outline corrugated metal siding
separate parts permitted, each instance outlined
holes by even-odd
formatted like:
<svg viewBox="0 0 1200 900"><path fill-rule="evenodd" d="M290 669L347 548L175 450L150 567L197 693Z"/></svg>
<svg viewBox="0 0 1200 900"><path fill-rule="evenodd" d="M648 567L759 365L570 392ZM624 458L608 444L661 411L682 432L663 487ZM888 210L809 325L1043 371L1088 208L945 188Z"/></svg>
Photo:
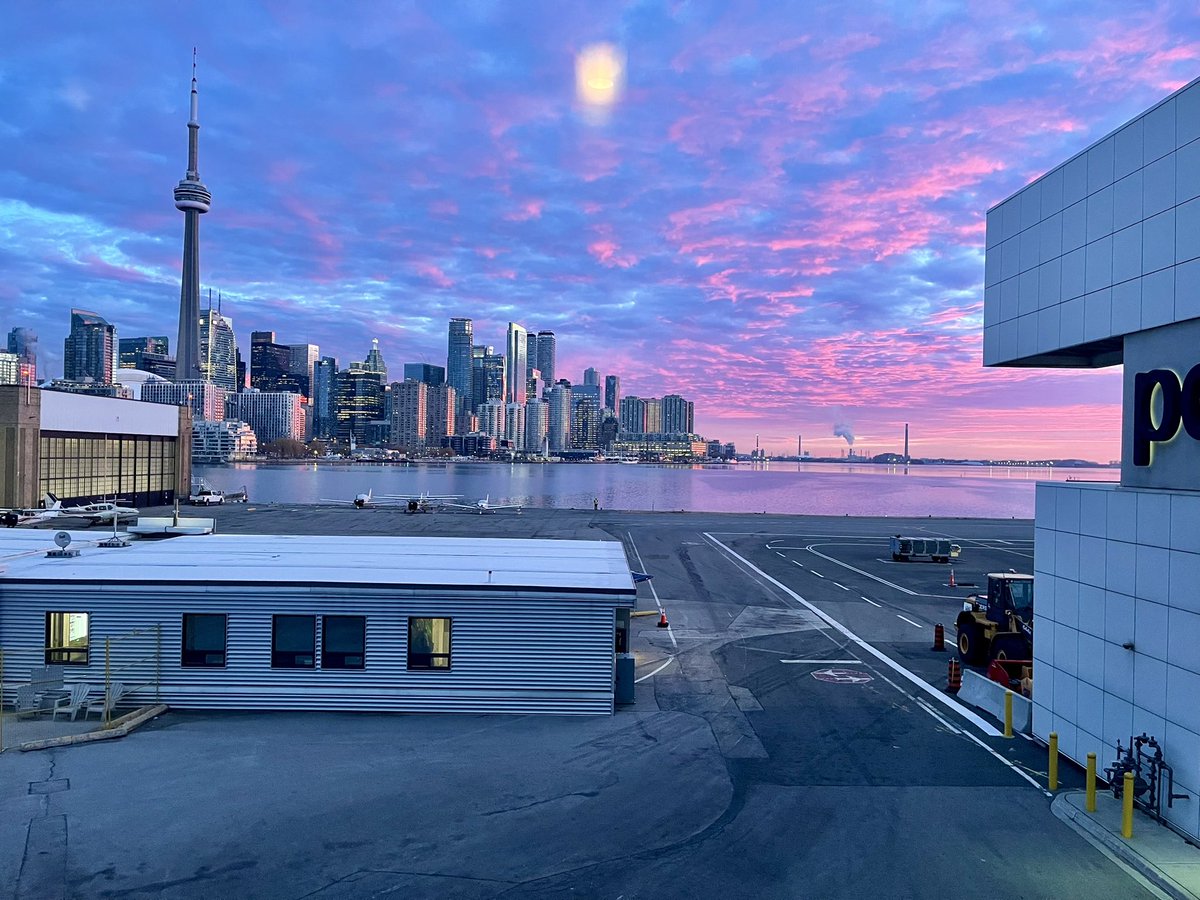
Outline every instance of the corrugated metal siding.
<svg viewBox="0 0 1200 900"><path fill-rule="evenodd" d="M104 683L104 639L157 624L162 626L160 699L176 708L606 714L613 712L615 605L630 598L583 594L554 599L516 595L425 594L391 589L354 590L263 586L257 589L189 586L170 588L152 585L20 585L0 585L0 648L37 648L43 644L45 611L89 612L90 665L66 667L66 680ZM322 670L319 665L321 638L318 618L317 668L310 670L271 669L271 630L273 614L360 615L368 617L365 670ZM182 614L188 612L218 612L228 614L227 663L223 670L181 667ZM441 672L407 671L407 620L409 616L448 616L453 619L451 670ZM114 667L153 653L153 634L114 644ZM148 661L113 676L128 684L154 681L154 663ZM5 681L25 676L8 665Z"/></svg>

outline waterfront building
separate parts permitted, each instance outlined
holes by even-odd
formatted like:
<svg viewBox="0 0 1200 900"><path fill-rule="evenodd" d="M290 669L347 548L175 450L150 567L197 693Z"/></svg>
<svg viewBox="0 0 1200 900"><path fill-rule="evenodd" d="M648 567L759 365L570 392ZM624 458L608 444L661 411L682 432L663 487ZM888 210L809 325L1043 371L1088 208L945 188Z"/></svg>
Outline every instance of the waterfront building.
<svg viewBox="0 0 1200 900"><path fill-rule="evenodd" d="M526 399L526 391L528 374L527 353L528 334L525 328L516 323L508 322L506 346L505 402L523 405Z"/></svg>
<svg viewBox="0 0 1200 900"><path fill-rule="evenodd" d="M200 381L186 382L146 381L141 385L139 397L145 402L184 406L190 410L195 420L211 422L224 420L226 416L225 405L225 391L210 382Z"/></svg>
<svg viewBox="0 0 1200 900"><path fill-rule="evenodd" d="M289 366L289 373L296 379L299 392L307 397L311 397L311 389L315 366L320 358L319 346L314 344L294 344L289 346L290 355Z"/></svg>
<svg viewBox="0 0 1200 900"><path fill-rule="evenodd" d="M1032 731L1042 741L1057 732L1059 751L1083 766L1089 753L1111 762L1116 744L1143 733L1155 739L1173 773L1177 800L1160 808L1166 820L1193 841L1200 837L1200 657L1196 639L1200 634L1200 411L1200 295L1195 288L1200 248L1200 81L1194 81L988 210L985 231L983 359L986 366L1099 368L1122 364L1124 383L1120 483L1043 481L1036 484L1034 570Z"/></svg>
<svg viewBox="0 0 1200 900"><path fill-rule="evenodd" d="M544 383L548 386L552 386L557 383L555 377L556 351L556 337L553 331L544 330L537 333L537 353L536 366L541 372Z"/></svg>
<svg viewBox="0 0 1200 900"><path fill-rule="evenodd" d="M525 411L525 449L532 453L540 453L547 445L549 421L549 406L547 402L531 396L526 402Z"/></svg>
<svg viewBox="0 0 1200 900"><path fill-rule="evenodd" d="M507 371L504 356L495 354L492 347L488 346L475 349L482 352L474 358L475 365L472 371L473 383L472 410L477 412L480 405L490 401L504 402L506 391L506 383Z"/></svg>
<svg viewBox="0 0 1200 900"><path fill-rule="evenodd" d="M549 407L547 433L550 451L563 451L571 449L571 423L572 389L570 382L564 379L555 384L549 392Z"/></svg>
<svg viewBox="0 0 1200 900"><path fill-rule="evenodd" d="M449 319L446 377L448 382L455 389L461 412L472 412L473 388L473 326L471 318L456 318Z"/></svg>
<svg viewBox="0 0 1200 900"><path fill-rule="evenodd" d="M301 396L293 392L263 392L252 390L226 396L226 417L247 423L255 433L260 448L280 439L304 440L305 430L304 412Z"/></svg>
<svg viewBox="0 0 1200 900"><path fill-rule="evenodd" d="M379 374L381 383L387 384L387 368L385 363L379 350L379 342L377 338L372 338L372 347L362 365L363 371Z"/></svg>
<svg viewBox="0 0 1200 900"><path fill-rule="evenodd" d="M19 384L19 358L16 353L4 352L0 352L0 384Z"/></svg>
<svg viewBox="0 0 1200 900"><path fill-rule="evenodd" d="M644 432L649 433L662 433L664 430L663 426L662 403L661 399L655 398L648 398L644 400L646 417Z"/></svg>
<svg viewBox="0 0 1200 900"><path fill-rule="evenodd" d="M117 329L96 313L72 308L70 332L64 343L64 380L70 382L91 382L99 384L110 384L114 381L118 355Z"/></svg>
<svg viewBox="0 0 1200 900"><path fill-rule="evenodd" d="M23 385L0 385L0 507L35 507L47 491L54 494L66 504L89 503L116 496L139 505L171 504L177 495L186 497L190 485L192 416L186 409L131 400L43 390Z"/></svg>
<svg viewBox="0 0 1200 900"><path fill-rule="evenodd" d="M130 387L120 382L107 383L84 381L70 381L63 379L55 379L47 383L43 382L42 387L49 391L70 393L100 397L127 399L136 399L134 393Z"/></svg>
<svg viewBox="0 0 1200 900"><path fill-rule="evenodd" d="M620 378L616 375L606 375L604 383L604 407L611 412L614 416L618 414L620 399Z"/></svg>
<svg viewBox="0 0 1200 900"><path fill-rule="evenodd" d="M188 163L185 176L174 188L175 207L184 213L185 219L180 302L176 353L177 357L176 376L183 381L203 380L205 376L200 365L200 340L199 335L200 301L199 216L208 212L211 204L211 194L200 178L198 168L198 94L194 54L191 81L188 154Z"/></svg>
<svg viewBox="0 0 1200 900"><path fill-rule="evenodd" d="M668 394L663 397L661 401L662 416L661 431L665 433L684 434L691 434L694 430L694 404L677 394Z"/></svg>
<svg viewBox="0 0 1200 900"><path fill-rule="evenodd" d="M444 446L447 437L455 433L457 421L457 411L458 407L457 396L453 386L443 382L428 388L427 395L427 415L426 438L427 446L435 448Z"/></svg>
<svg viewBox="0 0 1200 900"><path fill-rule="evenodd" d="M355 370L352 365L351 370L340 372L337 377L336 422L335 436L340 441L348 443L352 440L359 445L366 445L366 423L384 419L384 392L381 377L378 373Z"/></svg>
<svg viewBox="0 0 1200 900"><path fill-rule="evenodd" d="M33 329L18 326L11 329L7 336L7 351L18 356L19 377L20 383L32 383L36 381L37 375L37 352L38 338L36 333Z"/></svg>
<svg viewBox="0 0 1200 900"><path fill-rule="evenodd" d="M118 367L149 371L143 364L143 356L149 354L165 357L169 355L169 342L167 336L145 336L130 338L119 338L118 343Z"/></svg>
<svg viewBox="0 0 1200 900"><path fill-rule="evenodd" d="M644 400L636 396L631 396L620 399L619 404L618 418L620 431L626 434L641 434L646 432L646 404Z"/></svg>
<svg viewBox="0 0 1200 900"><path fill-rule="evenodd" d="M599 388L600 382L600 375L598 370L593 367L588 367L583 374L583 382L584 386L595 387Z"/></svg>
<svg viewBox="0 0 1200 900"><path fill-rule="evenodd" d="M602 413L599 436L599 443L601 450L608 451L619 434L619 424L617 419L613 416Z"/></svg>
<svg viewBox="0 0 1200 900"><path fill-rule="evenodd" d="M392 404L390 446L411 455L418 455L424 452L426 447L428 420L427 396L429 388L426 383L414 379L391 384Z"/></svg>
<svg viewBox="0 0 1200 900"><path fill-rule="evenodd" d="M695 435L677 434L646 433L637 435L621 435L613 443L612 448L614 452L636 454L643 458L674 459L703 459L707 453L707 443L701 438Z"/></svg>
<svg viewBox="0 0 1200 900"><path fill-rule="evenodd" d="M522 404L514 402L506 404L504 424L504 437L509 449L520 451L526 450L526 407Z"/></svg>
<svg viewBox="0 0 1200 900"><path fill-rule="evenodd" d="M290 346L276 342L276 333L272 331L254 331L251 335L250 387L264 393L286 392L301 393L301 385L299 379L292 372L292 352Z"/></svg>
<svg viewBox="0 0 1200 900"><path fill-rule="evenodd" d="M526 334L526 361L527 367L526 378L529 379L532 375L533 371L537 368L537 332L533 330L528 330Z"/></svg>
<svg viewBox="0 0 1200 900"><path fill-rule="evenodd" d="M500 400L489 400L478 407L477 412L479 419L479 430L499 440L505 438L505 416L506 408L504 403Z"/></svg>
<svg viewBox="0 0 1200 900"><path fill-rule="evenodd" d="M422 382L432 387L446 383L446 372L444 367L422 363L405 363L403 369L405 380L414 380Z"/></svg>
<svg viewBox="0 0 1200 900"><path fill-rule="evenodd" d="M195 420L193 424L192 441L192 462L202 464L219 464L253 459L257 451L257 437L248 423L232 420L210 421Z"/></svg>
<svg viewBox="0 0 1200 900"><path fill-rule="evenodd" d="M317 362L314 367L311 401L313 419L311 428L313 437L320 440L328 440L334 437L336 430L336 403L337 361L335 357L323 356Z"/></svg>
<svg viewBox="0 0 1200 900"><path fill-rule="evenodd" d="M526 395L527 399L542 399L545 386L541 376L540 370L533 368L529 370L526 388Z"/></svg>
<svg viewBox="0 0 1200 900"><path fill-rule="evenodd" d="M595 395L591 393L573 394L571 405L571 449L594 450L599 449L599 437L601 417L601 410ZM594 387L598 389L598 384L584 387Z"/></svg>
<svg viewBox="0 0 1200 900"><path fill-rule="evenodd" d="M467 433L451 435L448 439L448 445L455 454L461 456L487 456L496 450L498 445L497 439L492 435L479 431L474 431Z"/></svg>

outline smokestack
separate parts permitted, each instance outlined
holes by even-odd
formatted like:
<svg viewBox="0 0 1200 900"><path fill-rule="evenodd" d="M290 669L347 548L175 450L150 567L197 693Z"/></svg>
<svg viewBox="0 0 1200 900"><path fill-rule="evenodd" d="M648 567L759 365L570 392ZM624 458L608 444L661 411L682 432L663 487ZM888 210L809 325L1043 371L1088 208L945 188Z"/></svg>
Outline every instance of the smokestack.
<svg viewBox="0 0 1200 900"><path fill-rule="evenodd" d="M797 435L797 455L798 459L802 458L802 435Z"/></svg>
<svg viewBox="0 0 1200 900"><path fill-rule="evenodd" d="M909 424L905 422L904 431L904 460L905 464L908 464L910 459L909 450Z"/></svg>

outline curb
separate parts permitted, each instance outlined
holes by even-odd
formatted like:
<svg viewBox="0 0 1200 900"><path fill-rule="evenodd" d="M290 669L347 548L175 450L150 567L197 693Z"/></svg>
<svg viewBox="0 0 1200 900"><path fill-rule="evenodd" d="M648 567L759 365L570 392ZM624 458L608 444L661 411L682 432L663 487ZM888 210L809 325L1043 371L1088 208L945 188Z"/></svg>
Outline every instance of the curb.
<svg viewBox="0 0 1200 900"><path fill-rule="evenodd" d="M1133 849L1129 843L1095 821L1091 816L1068 801L1068 797L1083 795L1082 790L1059 792L1051 804L1051 810L1055 816L1083 836L1099 844L1161 891L1176 900L1197 900L1197 896L1180 885L1164 872Z"/></svg>
<svg viewBox="0 0 1200 900"><path fill-rule="evenodd" d="M164 703L158 705L140 708L113 721L108 729L60 737L27 742L17 745L16 749L24 752L83 744L122 738L146 722L167 711L168 707Z"/></svg>

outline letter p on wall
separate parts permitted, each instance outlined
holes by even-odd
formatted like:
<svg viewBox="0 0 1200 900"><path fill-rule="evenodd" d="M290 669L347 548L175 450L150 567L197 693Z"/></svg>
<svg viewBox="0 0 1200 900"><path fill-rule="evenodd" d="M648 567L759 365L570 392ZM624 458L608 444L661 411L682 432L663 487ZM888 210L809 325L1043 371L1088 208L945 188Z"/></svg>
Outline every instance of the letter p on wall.
<svg viewBox="0 0 1200 900"><path fill-rule="evenodd" d="M1133 402L1133 461L1135 466L1149 466L1152 462L1152 444L1171 440L1178 434L1181 423L1192 439L1200 440L1200 364L1190 370L1181 385L1178 374L1168 369L1157 369L1136 374L1134 379ZM1154 404L1156 388L1161 394L1161 407L1156 425Z"/></svg>

